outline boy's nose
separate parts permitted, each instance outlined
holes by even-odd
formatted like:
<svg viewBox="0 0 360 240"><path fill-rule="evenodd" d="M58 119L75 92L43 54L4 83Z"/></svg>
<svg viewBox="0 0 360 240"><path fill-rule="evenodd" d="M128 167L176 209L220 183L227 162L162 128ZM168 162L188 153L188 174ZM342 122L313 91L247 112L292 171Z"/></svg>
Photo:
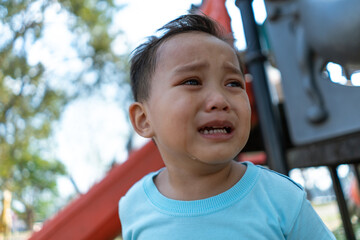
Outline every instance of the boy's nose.
<svg viewBox="0 0 360 240"><path fill-rule="evenodd" d="M213 91L214 92L209 92L206 103L206 111L216 111L214 110L221 111L228 111L230 107L228 102L225 96L221 93Z"/></svg>

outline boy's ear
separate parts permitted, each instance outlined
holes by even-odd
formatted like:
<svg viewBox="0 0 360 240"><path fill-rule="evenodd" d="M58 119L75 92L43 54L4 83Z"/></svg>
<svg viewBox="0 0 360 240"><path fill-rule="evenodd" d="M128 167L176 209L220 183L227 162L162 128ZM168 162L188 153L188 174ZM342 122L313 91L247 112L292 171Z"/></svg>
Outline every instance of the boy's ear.
<svg viewBox="0 0 360 240"><path fill-rule="evenodd" d="M146 138L150 138L153 137L153 131L149 120L148 117L145 106L141 103L137 102L130 104L129 111L129 116L134 129L139 135Z"/></svg>

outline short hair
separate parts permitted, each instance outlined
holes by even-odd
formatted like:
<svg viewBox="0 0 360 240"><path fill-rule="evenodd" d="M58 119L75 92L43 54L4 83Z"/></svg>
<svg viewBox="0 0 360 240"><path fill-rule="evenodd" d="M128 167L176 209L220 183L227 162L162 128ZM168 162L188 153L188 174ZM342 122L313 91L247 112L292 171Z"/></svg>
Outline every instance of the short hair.
<svg viewBox="0 0 360 240"><path fill-rule="evenodd" d="M162 44L167 40L172 37L179 34L193 31L207 33L225 42L229 42L224 30L215 21L204 15L193 14L181 15L176 19L171 21L158 30L165 33L160 37L154 36L149 37L147 41L139 46L132 52L130 72L131 86L134 100L139 102L147 100L149 96L150 80L156 69L157 57L157 51Z"/></svg>

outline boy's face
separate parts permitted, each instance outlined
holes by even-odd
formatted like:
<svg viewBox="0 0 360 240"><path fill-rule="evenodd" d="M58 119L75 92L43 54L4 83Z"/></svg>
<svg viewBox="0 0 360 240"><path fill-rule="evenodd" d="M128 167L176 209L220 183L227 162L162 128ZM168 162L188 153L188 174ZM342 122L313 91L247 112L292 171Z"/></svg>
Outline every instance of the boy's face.
<svg viewBox="0 0 360 240"><path fill-rule="evenodd" d="M248 138L250 127L250 107L247 95L244 88L245 84L235 52L227 43L208 34L196 32L190 32L177 35L167 40L158 50L156 70L151 80L149 99L143 103L136 103L143 113L139 119L143 120L140 125L147 127L145 132L139 134L154 139L166 164L172 164L179 167L184 164L193 164L198 163L213 164L226 163L233 159L244 146Z"/></svg>

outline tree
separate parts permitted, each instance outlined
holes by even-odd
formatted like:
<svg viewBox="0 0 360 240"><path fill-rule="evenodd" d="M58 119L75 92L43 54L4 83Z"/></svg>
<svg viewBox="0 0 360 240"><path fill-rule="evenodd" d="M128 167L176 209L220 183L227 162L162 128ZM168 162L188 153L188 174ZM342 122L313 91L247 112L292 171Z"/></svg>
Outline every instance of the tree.
<svg viewBox="0 0 360 240"><path fill-rule="evenodd" d="M113 0L35 0L0 0L0 67L0 192L7 189L13 192L13 199L21 203L25 209L24 218L30 228L37 217L36 213L51 196L56 196L56 176L67 174L64 166L55 158L47 153L51 145L50 139L54 124L59 119L64 108L68 103L77 98L94 92L105 86L111 86L120 89L128 84L125 75L127 68L127 61L126 57L116 55L112 50L112 45L115 39L121 32L113 30L112 19L115 12L120 10L121 6L116 6ZM30 48L43 40L44 32L49 26L45 15L54 8L58 14L65 14L67 21L67 27L72 34L73 54L60 60L65 67L65 71L60 77L55 70L48 69L43 61L31 62ZM72 66L75 61L81 63L81 67L74 70Z"/></svg>

